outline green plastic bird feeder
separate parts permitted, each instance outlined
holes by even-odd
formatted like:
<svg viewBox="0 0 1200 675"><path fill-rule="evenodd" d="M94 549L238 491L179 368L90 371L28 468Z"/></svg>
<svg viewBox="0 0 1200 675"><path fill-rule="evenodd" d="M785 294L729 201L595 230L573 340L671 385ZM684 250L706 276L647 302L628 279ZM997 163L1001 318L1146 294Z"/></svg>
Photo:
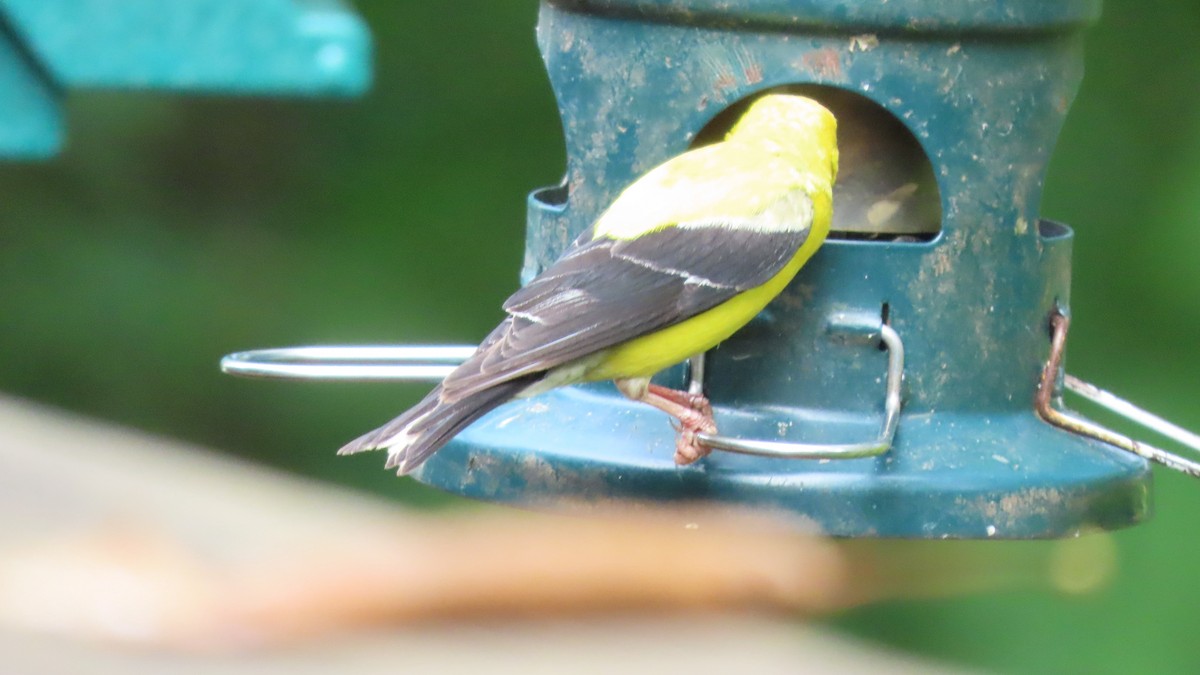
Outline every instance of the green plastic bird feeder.
<svg viewBox="0 0 1200 675"><path fill-rule="evenodd" d="M790 90L816 97L838 115L842 167L835 193L835 235L763 315L703 359L662 375L670 386L703 388L714 404L721 434L704 440L719 451L686 468L673 464L674 436L662 413L622 398L609 383L568 388L502 406L467 429L413 474L422 482L476 499L537 505L620 500L705 500L792 510L831 535L930 538L1020 538L1070 536L1086 529L1124 527L1149 517L1150 457L1195 474L1197 465L1104 431L1060 410L1061 359L1070 304L1071 229L1038 213L1045 167L1082 76L1082 30L1099 15L1093 0L891 0L544 0L537 37L561 111L569 162L564 184L530 194L524 280L540 272L636 177L672 156L721 136L748 102L767 91ZM260 352L230 356L226 368L244 374L389 376L388 363L462 358L464 350L401 352L385 349L374 352Z"/></svg>

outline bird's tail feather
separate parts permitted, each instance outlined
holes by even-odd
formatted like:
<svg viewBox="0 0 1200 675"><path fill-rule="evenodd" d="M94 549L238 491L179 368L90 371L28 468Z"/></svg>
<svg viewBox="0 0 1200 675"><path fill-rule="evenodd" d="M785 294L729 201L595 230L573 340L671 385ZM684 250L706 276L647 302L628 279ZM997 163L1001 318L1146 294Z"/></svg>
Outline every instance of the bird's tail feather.
<svg viewBox="0 0 1200 675"><path fill-rule="evenodd" d="M385 467L397 469L398 475L404 475L416 469L430 456L448 442L461 430L488 412L510 399L530 384L535 377L525 377L501 383L455 401L446 402L441 399L442 386L436 387L419 403L392 421L348 443L338 451L338 455L347 455L370 450L386 448L390 453Z"/></svg>

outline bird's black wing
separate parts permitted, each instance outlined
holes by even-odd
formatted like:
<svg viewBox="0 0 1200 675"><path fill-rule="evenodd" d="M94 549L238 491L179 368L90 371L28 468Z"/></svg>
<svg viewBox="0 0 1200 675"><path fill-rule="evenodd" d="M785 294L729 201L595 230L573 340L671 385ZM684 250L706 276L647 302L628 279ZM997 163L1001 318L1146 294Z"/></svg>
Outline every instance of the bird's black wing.
<svg viewBox="0 0 1200 675"><path fill-rule="evenodd" d="M629 240L598 239L579 244L505 302L504 309L511 315L486 338L473 356L443 381L442 400L454 401L510 379L545 371L690 318L770 279L782 269L808 237L810 230L767 232L716 225L686 227L669 227Z"/></svg>

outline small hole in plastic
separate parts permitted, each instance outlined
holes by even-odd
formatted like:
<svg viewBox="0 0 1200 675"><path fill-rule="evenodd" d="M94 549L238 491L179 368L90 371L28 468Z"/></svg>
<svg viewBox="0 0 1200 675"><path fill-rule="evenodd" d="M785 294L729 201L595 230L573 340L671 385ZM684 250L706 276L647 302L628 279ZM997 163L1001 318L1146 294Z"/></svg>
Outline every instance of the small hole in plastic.
<svg viewBox="0 0 1200 675"><path fill-rule="evenodd" d="M1047 219L1040 219L1038 222L1038 232L1041 238L1047 240L1051 240L1069 237L1072 233L1071 228L1063 223Z"/></svg>
<svg viewBox="0 0 1200 675"><path fill-rule="evenodd" d="M533 198L546 206L555 207L560 207L565 205L567 201L569 192L568 187L564 182L564 184L540 188L534 192Z"/></svg>

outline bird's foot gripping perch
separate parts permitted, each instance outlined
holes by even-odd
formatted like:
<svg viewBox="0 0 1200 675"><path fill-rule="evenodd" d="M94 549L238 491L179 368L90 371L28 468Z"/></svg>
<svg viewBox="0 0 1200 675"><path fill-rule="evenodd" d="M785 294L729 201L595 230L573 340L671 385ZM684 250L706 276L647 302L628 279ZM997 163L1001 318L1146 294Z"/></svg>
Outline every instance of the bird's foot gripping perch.
<svg viewBox="0 0 1200 675"><path fill-rule="evenodd" d="M687 465L711 453L711 449L701 444L697 437L699 433L715 434L717 429L711 404L703 395L672 389L651 383L646 379L621 379L615 382L619 391L628 398L648 404L664 412L678 420L676 446L674 460L677 465Z"/></svg>
<svg viewBox="0 0 1200 675"><path fill-rule="evenodd" d="M699 413L715 425L715 421L713 417L713 409L709 400L704 395L670 388L650 383L647 388L649 393L666 399L674 403L685 406ZM713 433L712 431L704 430L708 433Z"/></svg>

